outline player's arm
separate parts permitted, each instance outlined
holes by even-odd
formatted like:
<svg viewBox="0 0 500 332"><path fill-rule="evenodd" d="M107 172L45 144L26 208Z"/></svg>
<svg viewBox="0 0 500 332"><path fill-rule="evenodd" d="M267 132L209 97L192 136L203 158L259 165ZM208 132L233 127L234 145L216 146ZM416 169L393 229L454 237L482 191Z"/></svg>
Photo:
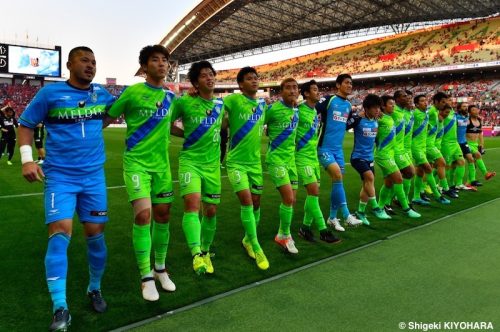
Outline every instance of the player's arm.
<svg viewBox="0 0 500 332"><path fill-rule="evenodd" d="M361 120L362 116L363 115L364 115L364 110L362 115L360 111L360 113L356 113L350 112L347 120L346 127L346 131L347 131L354 128L358 126Z"/></svg>
<svg viewBox="0 0 500 332"><path fill-rule="evenodd" d="M32 146L34 134L34 129L32 128L26 127L21 124L18 131L18 139L20 147L20 151L22 164L22 174L25 179L30 182L38 181L42 182L42 180L45 176L41 168L33 161L32 150Z"/></svg>
<svg viewBox="0 0 500 332"><path fill-rule="evenodd" d="M172 122L171 125L170 131L171 135L182 138L184 138L184 130L181 128L175 125L175 122Z"/></svg>
<svg viewBox="0 0 500 332"><path fill-rule="evenodd" d="M104 115L102 127L103 129L107 127L116 120L116 118L111 116L107 113Z"/></svg>
<svg viewBox="0 0 500 332"><path fill-rule="evenodd" d="M117 119L120 115L124 113L126 106L130 89L126 88L122 93L118 99L110 95L110 100L106 106L106 112L103 119L103 128L107 127Z"/></svg>

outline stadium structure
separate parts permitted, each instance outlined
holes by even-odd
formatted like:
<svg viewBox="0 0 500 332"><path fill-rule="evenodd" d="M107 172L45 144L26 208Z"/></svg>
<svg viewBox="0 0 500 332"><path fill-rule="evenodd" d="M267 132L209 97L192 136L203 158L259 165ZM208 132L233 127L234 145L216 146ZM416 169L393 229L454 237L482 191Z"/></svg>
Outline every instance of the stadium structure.
<svg viewBox="0 0 500 332"><path fill-rule="evenodd" d="M173 74L179 68L185 68L187 64L204 59L209 59L213 62L220 62L280 50L338 39L370 34L374 35L389 32L400 33L424 27L498 15L498 3L493 0L469 1L463 0L453 1L421 0L401 1L385 0L370 1L364 0L351 1L311 0L300 1L284 0L252 1L248 0L205 0L200 3L173 27L159 43L168 48L179 67L173 66Z"/></svg>

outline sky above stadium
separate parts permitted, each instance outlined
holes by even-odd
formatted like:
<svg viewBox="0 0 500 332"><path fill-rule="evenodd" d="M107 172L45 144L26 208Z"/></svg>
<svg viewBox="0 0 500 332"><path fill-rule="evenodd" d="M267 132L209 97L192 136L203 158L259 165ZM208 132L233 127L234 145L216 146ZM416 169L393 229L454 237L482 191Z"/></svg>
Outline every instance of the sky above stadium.
<svg viewBox="0 0 500 332"><path fill-rule="evenodd" d="M138 56L140 49L146 45L157 43L192 9L201 1L197 0L184 0L180 1L166 0L90 0L84 1L36 0L26 0L22 1L4 1L0 21L0 42L41 47L52 47L57 45L62 47L62 75L68 78L69 74L65 67L68 52L75 46L84 45L93 49L97 62L97 72L94 82L105 83L106 77L117 78L117 84L130 84L143 80L134 76L138 66ZM279 53L271 53L249 59L233 61L215 65L216 69L234 68L246 65L257 65L308 53L345 44L345 41L299 48ZM356 42L362 39L352 39L348 42Z"/></svg>

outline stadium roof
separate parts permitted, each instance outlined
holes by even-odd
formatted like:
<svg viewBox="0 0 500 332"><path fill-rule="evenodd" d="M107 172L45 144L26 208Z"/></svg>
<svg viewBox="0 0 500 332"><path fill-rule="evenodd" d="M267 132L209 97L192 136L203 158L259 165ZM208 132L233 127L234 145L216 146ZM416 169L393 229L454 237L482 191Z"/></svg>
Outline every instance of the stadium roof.
<svg viewBox="0 0 500 332"><path fill-rule="evenodd" d="M498 0L325 0L203 0L178 23L162 40L161 44L167 47L173 58L181 65L204 59L211 59L231 54L250 50L270 48L274 45L338 33L388 25L398 26L415 22L424 22L454 19L484 17L498 14Z"/></svg>

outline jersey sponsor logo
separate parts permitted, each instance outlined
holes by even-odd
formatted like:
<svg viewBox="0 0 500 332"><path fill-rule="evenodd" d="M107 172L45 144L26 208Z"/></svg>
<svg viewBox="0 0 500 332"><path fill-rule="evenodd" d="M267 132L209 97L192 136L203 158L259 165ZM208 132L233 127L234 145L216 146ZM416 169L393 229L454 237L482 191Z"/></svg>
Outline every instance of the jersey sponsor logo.
<svg viewBox="0 0 500 332"><path fill-rule="evenodd" d="M156 196L157 198L161 198L172 197L174 193L172 191L170 192L166 192L157 194Z"/></svg>
<svg viewBox="0 0 500 332"><path fill-rule="evenodd" d="M221 195L222 194L205 194L205 196L209 197L207 198L216 199L220 199Z"/></svg>
<svg viewBox="0 0 500 332"><path fill-rule="evenodd" d="M262 114L253 114L256 112L256 108L253 108L252 111L253 112L252 114L248 114L240 113L238 116L239 119L249 121L255 122L259 121L262 117Z"/></svg>
<svg viewBox="0 0 500 332"><path fill-rule="evenodd" d="M367 137L371 138L376 137L378 129L376 128L363 128L363 134L361 134L365 137Z"/></svg>
<svg viewBox="0 0 500 332"><path fill-rule="evenodd" d="M333 111L333 120L335 121L344 122L342 123L347 123L349 112L343 113L339 111Z"/></svg>
<svg viewBox="0 0 500 332"><path fill-rule="evenodd" d="M71 109L59 110L55 117L50 116L48 122L50 122L54 119L63 120L71 120L77 122L82 121L93 118L98 118L102 116L103 108L102 106L91 107L87 108L82 108L85 106L85 102L80 101L78 104L79 108ZM83 103L83 106L80 104Z"/></svg>
<svg viewBox="0 0 500 332"><path fill-rule="evenodd" d="M107 216L108 212L106 211L90 211L90 215L93 216Z"/></svg>
<svg viewBox="0 0 500 332"><path fill-rule="evenodd" d="M151 118L162 119L168 116L169 112L169 108L162 107L161 108L162 104L160 101L160 106L156 109L149 109L139 110L139 115L143 117Z"/></svg>

